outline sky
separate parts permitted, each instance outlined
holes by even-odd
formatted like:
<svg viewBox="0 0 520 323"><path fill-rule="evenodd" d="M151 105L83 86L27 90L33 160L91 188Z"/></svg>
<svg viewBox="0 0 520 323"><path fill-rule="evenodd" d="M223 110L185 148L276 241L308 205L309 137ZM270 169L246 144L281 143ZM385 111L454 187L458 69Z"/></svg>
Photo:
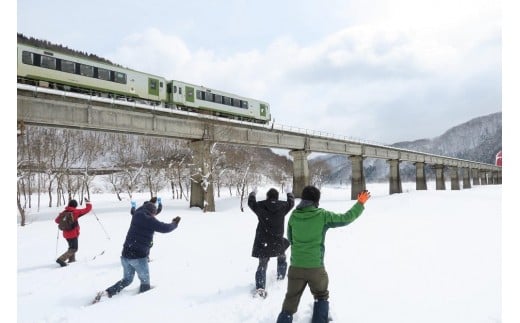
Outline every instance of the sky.
<svg viewBox="0 0 520 323"><path fill-rule="evenodd" d="M100 56L130 68L270 102L275 124L325 132L385 144L439 136L450 128L473 118L502 111L502 2L494 0L358 1L252 1L238 0L213 2L207 1L143 1L130 4L125 1L100 1L54 0L51 5L44 1L18 0L16 8L16 31L30 37L46 40Z"/></svg>
<svg viewBox="0 0 520 323"><path fill-rule="evenodd" d="M88 305L97 292L110 286L123 276L119 259L123 242L131 220L129 198L119 202L114 194L96 194L92 195L93 210L80 219L81 232L77 262L61 269L54 260L68 248L53 219L62 208L46 207L28 209L28 224L23 227L17 226L17 323L48 322L100 322L273 323L279 313L286 290L286 280L276 281L276 259L272 258L268 266L266 288L269 294L265 300L251 297L257 260L250 255L258 219L248 207L241 213L239 197L226 195L216 199L216 212L208 214L190 206L186 200L172 200L166 190L159 194L163 201L163 211L157 216L160 221L169 222L175 216L181 216L179 227L171 233L156 233L150 255L151 291L138 295L139 282L138 278L118 295L94 305ZM509 265L502 256L502 223L507 217L502 211L502 185L474 186L470 189L437 191L433 182L428 182L428 191L415 191L415 183L403 183L403 194L388 195L388 184L366 184L372 195L363 214L348 226L328 230L326 238L325 265L329 275L330 312L334 322L377 323L383 322L416 323L476 323L519 322L505 318L500 307L509 300L501 294L511 286L502 283L502 264ZM324 187L322 191L321 207L337 212L346 212L355 202L350 200L350 187ZM307 287L294 317L294 323L309 322L312 314L312 297ZM258 197L264 197L270 185L259 186ZM150 197L145 194L138 194L133 197L140 204Z"/></svg>

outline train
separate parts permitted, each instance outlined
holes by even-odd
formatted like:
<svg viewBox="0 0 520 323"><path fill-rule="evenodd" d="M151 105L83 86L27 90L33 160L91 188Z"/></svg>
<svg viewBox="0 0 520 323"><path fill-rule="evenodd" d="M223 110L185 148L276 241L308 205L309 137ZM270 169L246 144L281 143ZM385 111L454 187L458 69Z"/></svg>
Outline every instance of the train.
<svg viewBox="0 0 520 323"><path fill-rule="evenodd" d="M197 85L123 67L59 51L18 43L17 48L17 82L43 87L129 101L144 102L151 105L162 105L167 108L176 109L261 124L268 124L271 120L270 104L267 102Z"/></svg>

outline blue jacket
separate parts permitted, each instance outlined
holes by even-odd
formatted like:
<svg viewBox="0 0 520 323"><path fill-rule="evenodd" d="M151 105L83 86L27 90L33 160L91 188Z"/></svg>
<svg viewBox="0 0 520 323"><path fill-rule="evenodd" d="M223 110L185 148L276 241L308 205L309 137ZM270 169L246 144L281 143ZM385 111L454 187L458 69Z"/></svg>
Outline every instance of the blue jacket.
<svg viewBox="0 0 520 323"><path fill-rule="evenodd" d="M155 217L157 210L154 204L149 202L147 202L136 210L132 218L130 226L123 246L122 256L129 259L135 259L148 257L153 238L154 232L166 233L170 232L177 228L177 223L165 223L158 220Z"/></svg>

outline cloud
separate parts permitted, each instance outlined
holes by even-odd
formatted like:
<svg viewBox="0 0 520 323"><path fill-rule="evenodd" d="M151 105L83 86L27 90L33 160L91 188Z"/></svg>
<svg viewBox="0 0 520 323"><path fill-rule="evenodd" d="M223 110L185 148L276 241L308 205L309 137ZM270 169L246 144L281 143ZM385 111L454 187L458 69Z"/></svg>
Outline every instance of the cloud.
<svg viewBox="0 0 520 323"><path fill-rule="evenodd" d="M472 15L466 20L446 12L447 16L434 27L427 20L412 26L404 23L388 25L387 20L376 23L351 26L336 31L310 44L302 45L289 36L276 37L267 47L234 52L229 54L218 54L210 48L190 48L187 41L175 35L153 28L127 36L109 59L132 68L229 92L270 102L273 115L278 123L350 136L360 137L385 143L437 136L449 127L477 116L501 111L501 52L500 23L490 18L476 24ZM413 16L407 15L405 21L417 21Z"/></svg>

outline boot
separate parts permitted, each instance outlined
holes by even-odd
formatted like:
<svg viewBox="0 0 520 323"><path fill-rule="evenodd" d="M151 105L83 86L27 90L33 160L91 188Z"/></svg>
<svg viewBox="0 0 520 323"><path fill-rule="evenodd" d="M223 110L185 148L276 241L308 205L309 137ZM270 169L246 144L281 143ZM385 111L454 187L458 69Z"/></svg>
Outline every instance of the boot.
<svg viewBox="0 0 520 323"><path fill-rule="evenodd" d="M75 254L75 252L73 255L68 258L68 263L71 263L76 261Z"/></svg>
<svg viewBox="0 0 520 323"><path fill-rule="evenodd" d="M68 266L67 265L67 264L61 257L57 259L56 262L62 267Z"/></svg>
<svg viewBox="0 0 520 323"><path fill-rule="evenodd" d="M150 284L141 284L140 286L139 293L142 293L148 291L150 288Z"/></svg>
<svg viewBox="0 0 520 323"><path fill-rule="evenodd" d="M329 304L328 300L317 299L319 300L315 300L313 310L312 323L324 323L328 322Z"/></svg>
<svg viewBox="0 0 520 323"><path fill-rule="evenodd" d="M292 314L287 313L289 312L281 311L277 319L276 323L292 323L293 319L293 318Z"/></svg>
<svg viewBox="0 0 520 323"><path fill-rule="evenodd" d="M277 280L282 280L285 278L287 270L287 264L286 257L284 256L278 258L277 267Z"/></svg>

